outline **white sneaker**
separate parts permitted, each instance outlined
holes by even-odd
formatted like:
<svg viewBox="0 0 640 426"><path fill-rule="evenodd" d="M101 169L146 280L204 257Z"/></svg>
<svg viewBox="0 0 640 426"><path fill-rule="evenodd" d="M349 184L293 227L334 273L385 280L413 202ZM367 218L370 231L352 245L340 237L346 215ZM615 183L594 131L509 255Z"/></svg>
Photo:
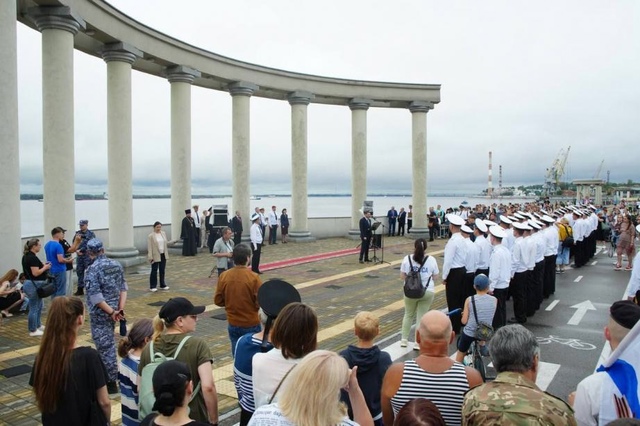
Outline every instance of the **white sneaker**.
<svg viewBox="0 0 640 426"><path fill-rule="evenodd" d="M161 290L169 290L169 286L164 286L166 287L160 287Z"/></svg>
<svg viewBox="0 0 640 426"><path fill-rule="evenodd" d="M45 326L41 326L37 329L43 331L45 330Z"/></svg>
<svg viewBox="0 0 640 426"><path fill-rule="evenodd" d="M28 334L32 337L36 337L41 336L43 335L43 331L39 329L35 330L37 331L31 332Z"/></svg>
<svg viewBox="0 0 640 426"><path fill-rule="evenodd" d="M407 347L407 341L406 339L402 339L400 342L400 346L403 347Z"/></svg>
<svg viewBox="0 0 640 426"><path fill-rule="evenodd" d="M157 292L157 288L152 288L151 287L150 292Z"/></svg>

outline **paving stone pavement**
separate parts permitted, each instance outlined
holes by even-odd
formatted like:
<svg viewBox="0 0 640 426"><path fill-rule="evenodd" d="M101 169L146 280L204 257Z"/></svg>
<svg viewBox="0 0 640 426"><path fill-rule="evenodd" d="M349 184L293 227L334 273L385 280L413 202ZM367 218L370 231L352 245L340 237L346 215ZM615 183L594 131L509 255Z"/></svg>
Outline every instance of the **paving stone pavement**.
<svg viewBox="0 0 640 426"><path fill-rule="evenodd" d="M339 351L354 342L352 318L360 310L371 310L380 316L380 340L399 334L403 314L402 283L399 277L399 264L403 256L413 250L413 240L405 237L385 238L384 260L390 263L372 264L358 264L358 253L334 258L298 264L268 271L261 275L263 281L274 278L284 279L299 288L303 302L315 308L319 318L319 348ZM200 316L195 334L208 342L214 357L213 371L219 398L219 410L222 417L221 426L235 424L238 416L234 414L238 406L233 381L232 361L225 320L214 318L224 313L224 309L213 305L213 296L218 276L208 277L215 260L206 250L194 257L170 256L167 264L166 281L171 290L149 293L149 266L141 266L125 271L129 288L127 304L125 310L130 323L139 318L155 316L159 309L158 304L176 296L188 297L195 305L207 305L207 310ZM28 380L29 373L9 378L4 377L1 370L21 365L32 366L40 339L28 336L26 315L18 315L4 320L0 328L0 425L40 425L40 418ZM262 253L262 264L355 248L359 242L345 238L331 238L303 244L291 243L264 246ZM429 244L427 251L435 254L441 268L444 240L437 240ZM120 395L112 397L112 425L120 425ZM81 330L81 345L93 346L90 335L90 327L87 323ZM445 306L443 291L436 294L433 309L439 309ZM45 325L49 302L46 300L42 318Z"/></svg>

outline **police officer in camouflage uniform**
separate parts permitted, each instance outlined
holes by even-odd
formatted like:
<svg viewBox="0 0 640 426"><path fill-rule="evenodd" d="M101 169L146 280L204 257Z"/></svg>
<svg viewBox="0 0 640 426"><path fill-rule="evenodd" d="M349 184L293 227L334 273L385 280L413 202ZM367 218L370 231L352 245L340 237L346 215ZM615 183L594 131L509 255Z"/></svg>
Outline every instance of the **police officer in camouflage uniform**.
<svg viewBox="0 0 640 426"><path fill-rule="evenodd" d="M91 324L91 336L106 368L108 375L107 387L110 394L118 393L116 382L118 375L118 367L116 355L116 345L114 333L114 327L116 322L124 318L124 308L127 296L127 284L124 278L124 271L122 267L117 261L107 258L104 251L102 242L95 237L87 243L87 253L92 262L86 271L85 279L87 296L87 302Z"/></svg>
<svg viewBox="0 0 640 426"><path fill-rule="evenodd" d="M503 327L497 330L490 343L491 358L498 374L495 380L472 389L466 393L462 409L462 425L520 425L533 424L577 426L573 411L570 406L560 399L539 389L535 383L539 366L539 346L534 334L521 325L517 324Z"/></svg>
<svg viewBox="0 0 640 426"><path fill-rule="evenodd" d="M90 230L88 228L88 220L84 219L79 221L80 230L77 231L74 238L81 237L81 242L76 252L77 256L76 271L78 279L77 290L73 295L79 296L84 294L85 282L84 284L85 271L91 263L89 255L87 253L87 242L95 238L95 234Z"/></svg>

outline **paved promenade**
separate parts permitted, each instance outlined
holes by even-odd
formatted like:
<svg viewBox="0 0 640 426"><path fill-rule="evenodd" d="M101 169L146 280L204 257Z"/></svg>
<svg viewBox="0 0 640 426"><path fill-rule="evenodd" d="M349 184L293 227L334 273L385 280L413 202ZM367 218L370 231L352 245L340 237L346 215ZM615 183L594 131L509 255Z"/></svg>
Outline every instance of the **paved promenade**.
<svg viewBox="0 0 640 426"><path fill-rule="evenodd" d="M360 310L374 311L381 319L381 339L393 337L400 331L403 313L402 286L399 276L399 265L402 257L413 250L413 240L403 237L385 238L384 264L358 264L357 241L346 239L329 239L303 244L290 243L264 247L262 254L262 280L280 278L294 284L301 294L303 301L316 309L320 322L319 348L338 351L353 343L352 318ZM219 398L221 425L232 425L238 417L234 415L238 406L233 381L232 360L223 309L214 305L212 300L218 277L207 278L215 260L206 251L189 258L175 255L169 258L167 266L167 281L170 291L148 292L148 266L126 270L129 289L126 311L130 324L136 319L156 315L162 303L172 296L186 296L196 305L208 305L205 313L199 318L196 335L205 339L211 348L214 358L213 371ZM0 424L13 425L38 425L40 416L31 389L28 385L29 372L38 348L39 338L28 337L26 315L17 315L4 321L0 329ZM429 243L428 252L436 257L441 268L444 239ZM119 425L121 416L119 395L112 398L112 424ZM433 309L445 307L443 288L438 284ZM89 325L85 324L81 331L81 345L92 345ZM10 367L17 367L20 373L10 378L3 375ZM46 324L47 300L42 322Z"/></svg>

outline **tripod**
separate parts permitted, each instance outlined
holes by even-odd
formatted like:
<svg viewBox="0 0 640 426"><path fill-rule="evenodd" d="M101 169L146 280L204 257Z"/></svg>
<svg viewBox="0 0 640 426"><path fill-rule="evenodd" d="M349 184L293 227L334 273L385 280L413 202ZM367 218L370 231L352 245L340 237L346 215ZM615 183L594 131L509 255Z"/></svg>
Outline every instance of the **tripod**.
<svg viewBox="0 0 640 426"><path fill-rule="evenodd" d="M375 249L374 252L374 256L373 261L378 264L386 263L390 265L390 262L388 262L384 261L384 238L385 230L386 226L382 224L379 225L383 228L382 229L380 244L380 246L381 256L379 260L375 255Z"/></svg>

